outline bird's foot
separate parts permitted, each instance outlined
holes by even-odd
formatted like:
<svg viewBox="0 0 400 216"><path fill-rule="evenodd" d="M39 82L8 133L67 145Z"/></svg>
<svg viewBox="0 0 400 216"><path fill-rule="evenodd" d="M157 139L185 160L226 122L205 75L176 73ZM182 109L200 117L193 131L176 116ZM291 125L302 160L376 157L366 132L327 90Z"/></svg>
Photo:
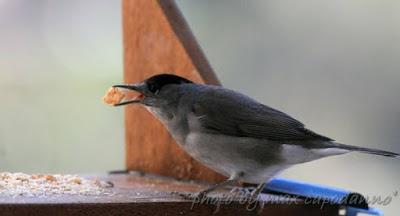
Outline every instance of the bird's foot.
<svg viewBox="0 0 400 216"><path fill-rule="evenodd" d="M220 211L220 202L214 202L219 200L217 199L219 198L214 198L207 196L207 193L205 192L192 193L182 192L173 192L170 194L176 195L186 200L188 200L192 202L191 209L193 209L196 205L201 204L211 204L216 206L216 207L213 213L214 214Z"/></svg>
<svg viewBox="0 0 400 216"><path fill-rule="evenodd" d="M251 194L248 198L247 203L246 209L249 211L256 211L256 209L258 213L261 213L263 210L265 202L260 198L259 199L258 195Z"/></svg>
<svg viewBox="0 0 400 216"><path fill-rule="evenodd" d="M238 188L236 189L232 189L231 193L238 193L241 195L238 198L239 203L245 204L247 210L252 211L258 210L259 214L263 209L265 204L263 200L258 198L258 196L253 193L254 191L251 192L251 188ZM216 207L214 213L218 212L220 209L220 202L215 201L222 200L227 197L213 197L207 196L207 194L203 192L194 193L184 192L171 192L172 195L175 195L186 200L192 201L192 207L193 209L196 204L214 204Z"/></svg>
<svg viewBox="0 0 400 216"><path fill-rule="evenodd" d="M195 196L195 193L183 192L177 191L173 191L175 192L171 192L171 195L177 196L183 199L188 200L193 200Z"/></svg>
<svg viewBox="0 0 400 216"><path fill-rule="evenodd" d="M250 187L235 187L231 189L230 193L237 194L241 197L250 197L252 193L252 191L256 188Z"/></svg>
<svg viewBox="0 0 400 216"><path fill-rule="evenodd" d="M196 193L184 192L171 192L172 195L176 195L186 200L193 200L191 201L197 200L201 200L207 197L206 194L207 193L201 192Z"/></svg>

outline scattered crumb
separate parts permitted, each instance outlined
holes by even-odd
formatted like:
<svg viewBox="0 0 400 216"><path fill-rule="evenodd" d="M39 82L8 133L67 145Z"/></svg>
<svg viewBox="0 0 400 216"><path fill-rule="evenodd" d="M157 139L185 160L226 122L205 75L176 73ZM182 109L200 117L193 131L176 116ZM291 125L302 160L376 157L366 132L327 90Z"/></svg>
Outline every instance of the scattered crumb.
<svg viewBox="0 0 400 216"><path fill-rule="evenodd" d="M63 194L74 195L111 195L110 191L107 188L111 186L109 183L95 179L89 179L83 178L77 175L66 175L56 174L52 175L48 174L32 174L32 175L21 173L0 172L0 195L13 196L25 196L30 197L52 195L59 195Z"/></svg>
<svg viewBox="0 0 400 216"><path fill-rule="evenodd" d="M81 184L82 182L83 181L79 178L75 178L74 180L73 178L73 182L76 184Z"/></svg>
<svg viewBox="0 0 400 216"><path fill-rule="evenodd" d="M48 181L53 182L57 180L54 176L50 175L45 175L44 178Z"/></svg>

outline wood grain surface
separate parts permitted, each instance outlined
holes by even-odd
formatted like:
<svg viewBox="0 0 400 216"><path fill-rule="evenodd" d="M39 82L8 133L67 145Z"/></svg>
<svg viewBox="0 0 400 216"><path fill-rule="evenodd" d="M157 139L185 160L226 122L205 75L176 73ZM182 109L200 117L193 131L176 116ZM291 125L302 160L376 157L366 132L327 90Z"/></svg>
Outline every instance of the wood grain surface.
<svg viewBox="0 0 400 216"><path fill-rule="evenodd" d="M161 73L171 73L179 75L199 83L220 84L211 67L204 55L179 10L173 0L123 0L123 7L124 64L124 83L134 83L139 82L153 75ZM186 179L198 179L217 182L226 178L200 164L186 154L175 142L160 122L141 106L129 105L126 109L125 114L126 136L126 165L128 170L136 170L154 173Z"/></svg>
<svg viewBox="0 0 400 216"><path fill-rule="evenodd" d="M49 215L54 216L61 215L65 216L72 215L94 215L96 216L115 215L197 215L306 215L310 216L317 215L338 215L339 205L325 204L322 209L321 206L313 204L305 204L301 199L295 204L282 203L276 202L276 196L263 194L261 199L266 202L263 211L258 214L257 209L250 211L246 209L247 204L242 203L235 201L228 203L222 201L218 212L214 213L217 206L211 202L195 203L192 207L192 201L184 199L170 192L195 192L205 188L208 185L189 182L177 181L173 179L154 176L143 176L135 174L122 174L118 175L99 176L102 180L113 182L114 187L109 189L108 194L94 196L72 195L50 195L38 197L25 197L21 196L9 197L0 194L0 215L5 216L10 216L29 215L33 216L42 215ZM228 194L229 190L212 195L217 197L223 193Z"/></svg>

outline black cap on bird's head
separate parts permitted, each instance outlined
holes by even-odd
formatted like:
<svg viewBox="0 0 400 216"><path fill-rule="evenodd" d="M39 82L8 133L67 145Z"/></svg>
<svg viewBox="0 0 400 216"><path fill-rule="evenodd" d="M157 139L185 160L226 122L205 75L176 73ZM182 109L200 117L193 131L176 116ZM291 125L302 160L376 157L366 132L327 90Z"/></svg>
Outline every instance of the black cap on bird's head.
<svg viewBox="0 0 400 216"><path fill-rule="evenodd" d="M134 103L141 103L147 105L151 105L151 103L147 103L156 98L160 91L166 86L174 84L182 84L193 83L193 82L185 78L176 75L170 74L159 74L151 77L138 84L131 84L115 85L112 87L126 89L138 92L140 95L134 99L128 101L124 101L114 105L117 106L124 105Z"/></svg>

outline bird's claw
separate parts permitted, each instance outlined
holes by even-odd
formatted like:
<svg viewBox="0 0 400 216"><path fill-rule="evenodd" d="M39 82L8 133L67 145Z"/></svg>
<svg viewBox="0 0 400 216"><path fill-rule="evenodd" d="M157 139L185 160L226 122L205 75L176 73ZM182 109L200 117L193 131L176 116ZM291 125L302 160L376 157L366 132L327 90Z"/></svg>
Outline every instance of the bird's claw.
<svg viewBox="0 0 400 216"><path fill-rule="evenodd" d="M254 189L255 188L243 187L235 187L229 192L232 193L238 193L240 197L241 196L251 196L252 192Z"/></svg>
<svg viewBox="0 0 400 216"><path fill-rule="evenodd" d="M206 193L202 192L196 193L180 192L173 192L170 194L175 195L176 195L186 200L201 200L206 197Z"/></svg>
<svg viewBox="0 0 400 216"><path fill-rule="evenodd" d="M170 193L172 194L170 195L175 195L186 200L190 200L193 199L193 195L192 193L182 192L175 191Z"/></svg>
<svg viewBox="0 0 400 216"><path fill-rule="evenodd" d="M256 211L260 214L263 210L264 209L264 205L265 203L261 200L257 198L257 199L250 198L252 199L250 200L249 201L246 207L246 209L249 211L253 211L257 209L259 209Z"/></svg>

